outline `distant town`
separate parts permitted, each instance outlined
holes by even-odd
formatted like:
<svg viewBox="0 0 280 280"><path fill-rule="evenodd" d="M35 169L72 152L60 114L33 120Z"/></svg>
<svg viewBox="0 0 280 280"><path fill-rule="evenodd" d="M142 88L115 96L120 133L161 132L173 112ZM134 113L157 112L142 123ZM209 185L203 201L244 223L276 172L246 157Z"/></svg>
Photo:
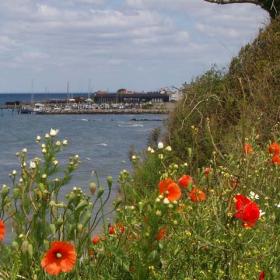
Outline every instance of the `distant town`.
<svg viewBox="0 0 280 280"><path fill-rule="evenodd" d="M179 91L174 91L163 89L159 91L149 92L134 92L123 88L114 93L110 93L105 91L98 91L87 95L69 94L64 94L65 98L42 100L39 102L34 102L31 97L30 102L24 102L16 100L7 102L1 106L1 109L5 109L14 110L22 114L112 114L144 114L148 113L159 114L167 114L172 108L174 103L179 99L180 95Z"/></svg>

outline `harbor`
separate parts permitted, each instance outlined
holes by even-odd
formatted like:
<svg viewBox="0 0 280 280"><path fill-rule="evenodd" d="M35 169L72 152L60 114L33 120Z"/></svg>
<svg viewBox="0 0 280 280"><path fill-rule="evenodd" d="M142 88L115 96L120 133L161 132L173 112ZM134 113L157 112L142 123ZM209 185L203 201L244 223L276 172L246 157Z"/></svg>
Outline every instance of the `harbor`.
<svg viewBox="0 0 280 280"><path fill-rule="evenodd" d="M120 91L116 93L98 92L94 94L86 96L70 96L68 95L63 98L57 99L53 99L51 98L43 100L30 101L22 100L23 101L16 100L5 102L5 104L0 104L0 109L2 113L6 110L10 110L15 113L20 114L35 114L46 115L79 114L168 114L174 105L171 94L164 92L132 93Z"/></svg>

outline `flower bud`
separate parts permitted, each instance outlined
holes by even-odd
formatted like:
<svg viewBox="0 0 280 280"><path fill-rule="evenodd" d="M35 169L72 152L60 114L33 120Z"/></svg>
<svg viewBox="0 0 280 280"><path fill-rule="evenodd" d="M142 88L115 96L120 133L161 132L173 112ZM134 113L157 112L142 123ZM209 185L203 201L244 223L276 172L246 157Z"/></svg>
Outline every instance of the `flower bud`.
<svg viewBox="0 0 280 280"><path fill-rule="evenodd" d="M112 176L108 176L107 179L108 187L111 188L112 186L113 180Z"/></svg>
<svg viewBox="0 0 280 280"><path fill-rule="evenodd" d="M54 224L50 224L49 227L51 234L55 234L56 230L56 226Z"/></svg>
<svg viewBox="0 0 280 280"><path fill-rule="evenodd" d="M93 182L92 181L89 185L89 187L91 194L93 194L94 195L96 191L97 187L95 183Z"/></svg>
<svg viewBox="0 0 280 280"><path fill-rule="evenodd" d="M99 198L104 194L104 190L101 186L101 189L100 187L97 194L97 198Z"/></svg>
<svg viewBox="0 0 280 280"><path fill-rule="evenodd" d="M33 248L32 244L28 244L28 246L27 251L30 257L31 259L33 255Z"/></svg>
<svg viewBox="0 0 280 280"><path fill-rule="evenodd" d="M28 252L29 242L26 240L25 239L22 243L21 247L21 251L24 253L27 253Z"/></svg>

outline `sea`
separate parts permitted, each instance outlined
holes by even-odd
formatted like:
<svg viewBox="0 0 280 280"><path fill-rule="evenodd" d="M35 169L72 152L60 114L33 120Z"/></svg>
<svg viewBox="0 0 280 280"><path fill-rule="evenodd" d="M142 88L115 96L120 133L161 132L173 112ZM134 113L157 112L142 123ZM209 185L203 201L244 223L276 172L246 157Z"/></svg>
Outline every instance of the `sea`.
<svg viewBox="0 0 280 280"><path fill-rule="evenodd" d="M117 180L120 171L124 169L131 170L131 164L129 158L129 151L132 150L139 153L146 147L149 134L156 128L163 128L166 115L71 115L37 115L33 114L29 115L19 114L15 111L9 110L0 110L0 186L3 184L12 185L9 175L13 169L19 171L19 164L16 153L24 148L28 149L28 160L41 155L41 149L35 140L37 135L44 137L45 133L49 132L51 128L59 129L58 140L67 139L69 144L61 153L58 158L59 162L65 164L69 156L79 154L81 162L80 166L73 176L71 182L62 189L62 197L66 194L75 186L80 187L89 194L89 183L96 180L96 173L102 185L106 186L106 180L107 176L113 176L113 190L112 199L114 199L119 191ZM40 101L52 99L66 99L68 94L0 94L0 105L8 101ZM81 94L73 94L72 97L81 96Z"/></svg>

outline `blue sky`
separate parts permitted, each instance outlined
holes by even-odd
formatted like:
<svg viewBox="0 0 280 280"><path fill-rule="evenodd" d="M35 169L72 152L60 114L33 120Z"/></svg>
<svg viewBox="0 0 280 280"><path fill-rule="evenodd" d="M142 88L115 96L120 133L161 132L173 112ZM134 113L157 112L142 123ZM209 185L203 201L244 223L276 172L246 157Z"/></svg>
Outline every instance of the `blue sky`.
<svg viewBox="0 0 280 280"><path fill-rule="evenodd" d="M90 79L92 91L101 89L113 91L123 87L133 90L156 90L162 87L179 86L216 64L221 67L227 66L233 56L237 55L240 47L253 40L259 29L265 26L269 20L267 14L259 8L251 4L217 5L207 3L202 0L14 0L1 0L0 5L0 92L26 92L31 90L32 79L34 83L34 91L41 92L66 91L66 83L70 81L70 91L87 91Z"/></svg>

